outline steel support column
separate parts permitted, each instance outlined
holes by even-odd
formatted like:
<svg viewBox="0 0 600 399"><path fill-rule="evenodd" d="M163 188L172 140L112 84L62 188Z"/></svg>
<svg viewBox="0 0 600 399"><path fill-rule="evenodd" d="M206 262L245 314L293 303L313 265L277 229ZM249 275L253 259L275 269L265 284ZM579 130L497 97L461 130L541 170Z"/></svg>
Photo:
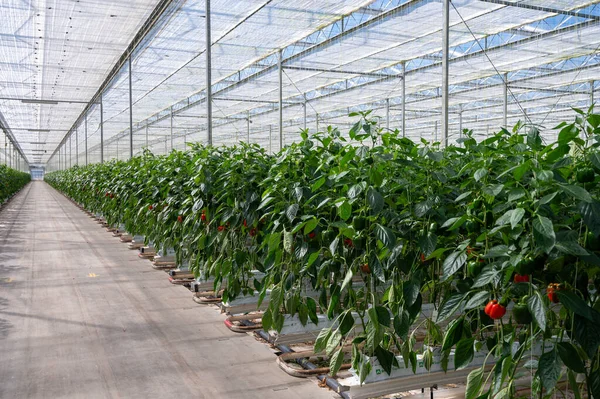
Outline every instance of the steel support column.
<svg viewBox="0 0 600 399"><path fill-rule="evenodd" d="M148 148L149 143L148 138L148 132L149 128L147 124L146 126L145 133L145 146L147 150Z"/></svg>
<svg viewBox="0 0 600 399"><path fill-rule="evenodd" d="M283 54L281 48L278 53L278 72L279 94L278 92L279 100L279 105L278 110L279 116L278 120L279 132L279 148L282 149L283 147L283 77L282 60Z"/></svg>
<svg viewBox="0 0 600 399"><path fill-rule="evenodd" d="M449 100L448 82L449 76L449 24L450 4L450 0L443 0L443 18L442 41L442 116L441 125L443 141L443 145L444 147L448 146L448 122Z"/></svg>
<svg viewBox="0 0 600 399"><path fill-rule="evenodd" d="M207 122L207 141L208 145L213 145L212 126L212 88L211 67L212 69L211 50L212 41L211 38L211 23L210 4L210 0L205 0L205 41L206 49L205 53L206 57L206 100Z"/></svg>
<svg viewBox="0 0 600 399"><path fill-rule="evenodd" d="M594 105L595 100L594 97L594 90L595 82L593 79L590 83L590 107L593 107Z"/></svg>
<svg viewBox="0 0 600 399"><path fill-rule="evenodd" d="M130 127L129 138L129 155L130 159L133 158L133 117L132 102L133 104L132 97L132 70L131 53L128 58L129 74L129 123Z"/></svg>
<svg viewBox="0 0 600 399"><path fill-rule="evenodd" d="M269 125L269 153L272 154L272 125Z"/></svg>

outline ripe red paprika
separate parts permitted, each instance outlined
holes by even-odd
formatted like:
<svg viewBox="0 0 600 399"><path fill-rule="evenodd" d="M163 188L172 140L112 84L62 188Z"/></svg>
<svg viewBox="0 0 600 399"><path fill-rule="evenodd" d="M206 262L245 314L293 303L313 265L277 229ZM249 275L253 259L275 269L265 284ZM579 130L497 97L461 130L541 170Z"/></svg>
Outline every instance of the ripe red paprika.
<svg viewBox="0 0 600 399"><path fill-rule="evenodd" d="M205 211L203 211L201 215L201 220L204 222L206 222L207 219Z"/></svg>
<svg viewBox="0 0 600 399"><path fill-rule="evenodd" d="M494 320L502 318L505 315L506 311L506 307L502 305L496 300L491 300L486 306L484 310L487 315Z"/></svg>
<svg viewBox="0 0 600 399"><path fill-rule="evenodd" d="M559 300L558 296L557 291L560 291L562 289L562 285L557 283L552 283L548 285L547 290L547 296L549 300L553 303L559 303Z"/></svg>
<svg viewBox="0 0 600 399"><path fill-rule="evenodd" d="M219 228L217 228L219 232L221 232L225 230L225 226L221 225L219 226L217 227Z"/></svg>
<svg viewBox="0 0 600 399"><path fill-rule="evenodd" d="M344 243L346 246L351 248L354 247L354 244L352 239L346 238L344 239Z"/></svg>
<svg viewBox="0 0 600 399"><path fill-rule="evenodd" d="M516 273L514 277L514 282L517 283L529 282L529 275L521 275L517 273Z"/></svg>
<svg viewBox="0 0 600 399"><path fill-rule="evenodd" d="M366 263L360 266L361 271L366 274L370 274L371 272L369 265Z"/></svg>
<svg viewBox="0 0 600 399"><path fill-rule="evenodd" d="M149 205L148 208L148 210L152 210L153 209L153 205Z"/></svg>
<svg viewBox="0 0 600 399"><path fill-rule="evenodd" d="M248 227L247 222L247 221L245 218L243 221L243 225L244 227Z"/></svg>
<svg viewBox="0 0 600 399"><path fill-rule="evenodd" d="M314 239L316 237L316 233L314 232L310 232L308 235L309 239Z"/></svg>
<svg viewBox="0 0 600 399"><path fill-rule="evenodd" d="M255 228L253 228L249 231L249 235L252 237L256 236L257 234L257 229Z"/></svg>
<svg viewBox="0 0 600 399"><path fill-rule="evenodd" d="M183 222L183 217L182 215L178 215L177 220L180 224L181 223Z"/></svg>

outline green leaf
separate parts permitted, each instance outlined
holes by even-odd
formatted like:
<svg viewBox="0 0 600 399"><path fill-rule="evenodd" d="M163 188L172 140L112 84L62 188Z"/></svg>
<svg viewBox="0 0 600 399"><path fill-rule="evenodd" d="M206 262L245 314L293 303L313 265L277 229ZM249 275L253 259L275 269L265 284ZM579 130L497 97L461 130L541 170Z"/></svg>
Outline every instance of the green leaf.
<svg viewBox="0 0 600 399"><path fill-rule="evenodd" d="M342 318L339 324L339 329L342 335L344 336L353 328L355 324L355 320L354 317L351 312L348 311L339 316Z"/></svg>
<svg viewBox="0 0 600 399"><path fill-rule="evenodd" d="M470 364L473 359L474 355L474 338L464 338L457 343L455 352L454 363L455 370L459 370L465 368Z"/></svg>
<svg viewBox="0 0 600 399"><path fill-rule="evenodd" d="M560 375L562 363L556 351L554 349L550 351L542 354L539 360L538 364L538 368L537 375L539 376L542 386L548 391L553 390L557 382Z"/></svg>
<svg viewBox="0 0 600 399"><path fill-rule="evenodd" d="M442 352L450 349L461 339L463 332L463 328L464 318L462 317L451 321L445 334L442 345Z"/></svg>
<svg viewBox="0 0 600 399"><path fill-rule="evenodd" d="M319 251L315 252L310 255L308 260L307 265L309 267L319 258L320 254L320 248Z"/></svg>
<svg viewBox="0 0 600 399"><path fill-rule="evenodd" d="M376 190L374 188L370 187L368 190L367 195L367 199L369 206L373 213L374 214L378 214L383 208L384 204L384 200L380 193Z"/></svg>
<svg viewBox="0 0 600 399"><path fill-rule="evenodd" d="M575 339L590 358L594 357L600 345L600 327L598 323L594 323L583 317L576 314L573 318L574 327L573 331Z"/></svg>
<svg viewBox="0 0 600 399"><path fill-rule="evenodd" d="M467 254L463 251L456 251L451 254L444 260L443 267L443 273L442 280L446 280L459 270L459 269L465 265L467 258Z"/></svg>
<svg viewBox="0 0 600 399"><path fill-rule="evenodd" d="M567 254L585 256L589 253L575 241L565 240L560 240L556 242L556 248L560 251Z"/></svg>
<svg viewBox="0 0 600 399"><path fill-rule="evenodd" d="M439 323L445 320L456 312L461 304L465 297L465 294L456 293L451 295L448 299L444 301L439 310L437 317L437 322Z"/></svg>
<svg viewBox="0 0 600 399"><path fill-rule="evenodd" d="M517 189L512 189L508 194L508 201L511 202L515 201L525 196L526 196L526 191L520 188L515 188Z"/></svg>
<svg viewBox="0 0 600 399"><path fill-rule="evenodd" d="M323 328L319 333L316 340L315 341L314 348L313 348L315 353L320 353L324 351L326 347L330 337L332 335L332 331L331 328Z"/></svg>
<svg viewBox="0 0 600 399"><path fill-rule="evenodd" d="M343 201L339 207L338 208L338 214L342 220L346 221L347 220L351 217L352 213L352 205L347 201Z"/></svg>
<svg viewBox="0 0 600 399"><path fill-rule="evenodd" d="M486 168L479 168L474 174L474 180L478 182L479 181L484 177L486 176L488 172Z"/></svg>
<svg viewBox="0 0 600 399"><path fill-rule="evenodd" d="M286 210L286 215L289 221L292 222L295 218L299 209L299 205L297 204L291 204Z"/></svg>
<svg viewBox="0 0 600 399"><path fill-rule="evenodd" d="M464 309L467 310L477 308L481 306L487 302L489 298L489 292L485 291L480 291L474 295L469 299L465 305Z"/></svg>
<svg viewBox="0 0 600 399"><path fill-rule="evenodd" d="M495 197L499 195L504 187L504 185L502 184L498 184L494 185L485 186L483 190L482 190L484 194L488 195L490 197Z"/></svg>
<svg viewBox="0 0 600 399"><path fill-rule="evenodd" d="M515 180L520 181L526 173L530 170L531 162L532 161L528 160L516 168L515 168L513 172L513 176Z"/></svg>
<svg viewBox="0 0 600 399"><path fill-rule="evenodd" d="M474 399L478 398L481 388L483 384L484 371L483 366L479 368L475 369L470 372L467 378L465 395L465 399Z"/></svg>
<svg viewBox="0 0 600 399"><path fill-rule="evenodd" d="M555 245L556 238L552 221L546 217L538 215L538 216L533 222L534 233L534 237L538 246L545 250L546 253L549 253Z"/></svg>
<svg viewBox="0 0 600 399"><path fill-rule="evenodd" d="M306 235L313 231L317 226L318 225L318 221L317 219L313 217L314 218L309 219L304 226L304 234Z"/></svg>
<svg viewBox="0 0 600 399"><path fill-rule="evenodd" d="M343 363L344 357L344 353L340 347L333 355L330 360L330 375L335 376L341 367Z"/></svg>
<svg viewBox="0 0 600 399"><path fill-rule="evenodd" d="M591 372L589 377L590 383L590 387L591 393L593 398L600 398L600 369L597 369L592 372Z"/></svg>
<svg viewBox="0 0 600 399"><path fill-rule="evenodd" d="M313 192L317 190L325 183L326 179L326 177L324 176L315 181L311 187L311 191L313 191Z"/></svg>
<svg viewBox="0 0 600 399"><path fill-rule="evenodd" d="M354 185L349 188L348 192L348 196L351 200L359 196L365 188L366 184L365 182L361 182Z"/></svg>
<svg viewBox="0 0 600 399"><path fill-rule="evenodd" d="M375 355L385 372L390 376L395 359L395 357L393 353L379 346L375 350Z"/></svg>
<svg viewBox="0 0 600 399"><path fill-rule="evenodd" d="M192 210L193 213L195 213L199 210L204 206L204 202L202 199L198 199L194 204Z"/></svg>
<svg viewBox="0 0 600 399"><path fill-rule="evenodd" d="M396 242L396 237L392 230L379 224L374 224L374 231L376 236L388 249L393 250Z"/></svg>
<svg viewBox="0 0 600 399"><path fill-rule="evenodd" d="M578 315L583 317L592 322L596 322L600 324L600 314L586 303L585 301L574 293L569 291L564 290L556 291L561 304L567 309Z"/></svg>
<svg viewBox="0 0 600 399"><path fill-rule="evenodd" d="M600 202L595 200L590 203L586 202L581 202L579 205L579 210L583 219L585 223L588 227L596 236L600 236Z"/></svg>
<svg viewBox="0 0 600 399"><path fill-rule="evenodd" d="M535 293L529 297L527 301L528 309L542 331L546 331L546 308L544 303L539 292L535 290Z"/></svg>
<svg viewBox="0 0 600 399"><path fill-rule="evenodd" d="M593 200L591 196L588 191L581 187L573 185L559 184L559 186L562 190L564 192L584 202L591 203Z"/></svg>
<svg viewBox="0 0 600 399"><path fill-rule="evenodd" d="M498 276L500 272L490 265L485 267L477 277L474 282L471 288L473 289L482 287L486 285L494 282Z"/></svg>
<svg viewBox="0 0 600 399"><path fill-rule="evenodd" d="M556 346L557 351L563 363L569 368L577 373L585 373L585 366L579 354L574 346L569 342L559 342Z"/></svg>
<svg viewBox="0 0 600 399"><path fill-rule="evenodd" d="M433 205L431 201L427 200L416 204L414 212L416 217L420 218L426 215L428 211L432 208L432 204Z"/></svg>
<svg viewBox="0 0 600 399"><path fill-rule="evenodd" d="M526 211L522 208L516 208L511 215L510 219L511 227L513 230L518 225L524 216Z"/></svg>
<svg viewBox="0 0 600 399"><path fill-rule="evenodd" d="M353 274L352 269L348 268L346 275L344 279L341 287L341 291L345 291L343 290L351 283L353 276Z"/></svg>
<svg viewBox="0 0 600 399"><path fill-rule="evenodd" d="M561 146L567 144L575 138L579 136L579 131L574 124L570 124L566 126L559 132L558 138L558 142Z"/></svg>
<svg viewBox="0 0 600 399"><path fill-rule="evenodd" d="M433 232L428 232L427 236L422 236L418 239L419 248L423 254L424 253L427 258L435 251L437 243L437 237Z"/></svg>
<svg viewBox="0 0 600 399"><path fill-rule="evenodd" d="M468 191L458 196L455 200L455 202L459 202L470 196L472 193L472 191Z"/></svg>
<svg viewBox="0 0 600 399"><path fill-rule="evenodd" d="M335 330L329 337L329 338L326 345L325 352L329 355L331 355L336 349L339 346L342 339L342 335L340 331L339 330Z"/></svg>

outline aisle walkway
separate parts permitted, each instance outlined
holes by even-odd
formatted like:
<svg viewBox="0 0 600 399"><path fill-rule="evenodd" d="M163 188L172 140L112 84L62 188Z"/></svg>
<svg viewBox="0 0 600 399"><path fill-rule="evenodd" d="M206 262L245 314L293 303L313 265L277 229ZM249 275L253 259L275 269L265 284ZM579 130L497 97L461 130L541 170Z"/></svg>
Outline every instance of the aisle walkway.
<svg viewBox="0 0 600 399"><path fill-rule="evenodd" d="M148 261L140 259L70 202L44 182L32 182L0 214L0 398L309 398L314 399L336 397L333 393L318 387L315 381L289 377L277 367L272 350L249 335L231 333L223 324L223 316L213 307L206 307L193 303L189 290L169 283L164 272L152 269Z"/></svg>

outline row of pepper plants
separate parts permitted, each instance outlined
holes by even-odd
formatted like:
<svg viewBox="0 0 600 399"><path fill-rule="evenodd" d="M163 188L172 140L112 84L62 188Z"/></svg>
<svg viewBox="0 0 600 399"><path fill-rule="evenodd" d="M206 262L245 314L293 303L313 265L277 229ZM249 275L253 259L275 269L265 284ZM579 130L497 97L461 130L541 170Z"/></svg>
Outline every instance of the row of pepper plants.
<svg viewBox="0 0 600 399"><path fill-rule="evenodd" d="M15 170L3 164L0 164L0 204L13 195L26 185L31 179L30 174Z"/></svg>
<svg viewBox="0 0 600 399"><path fill-rule="evenodd" d="M328 352L333 375L344 362L345 348L351 347L351 364L362 381L371 372L375 358L387 373L402 365L415 370L420 360L428 369L434 360L433 348L440 349L443 370L467 369L478 351L486 354L485 364L474 367L467 379L467 398L518 397L516 379L530 376L532 396L547 397L568 388L576 396L600 397L600 304L597 293L600 282L600 208L598 184L600 169L600 115L578 110L574 121L557 125L557 141L545 143L536 127L518 125L480 141L468 130L458 144L442 148L439 143L415 142L380 127L368 112L353 115L359 120L346 134L333 127L314 135L301 131L301 140L271 155L255 144L216 148L193 143L188 151L159 156L147 152L128 161L114 161L47 174L46 181L90 210L101 213L113 225L123 224L130 233L143 235L158 248L175 248L178 261L187 260L196 275L214 279L215 289L224 288L223 301L256 293L259 304L269 292L269 305L262 318L263 328L281 330L286 315L295 315L303 324L318 323L318 313L337 320L331 328L323 328L315 343L315 350ZM437 309L432 316L420 317L424 303ZM531 355L540 342L543 353Z"/></svg>

